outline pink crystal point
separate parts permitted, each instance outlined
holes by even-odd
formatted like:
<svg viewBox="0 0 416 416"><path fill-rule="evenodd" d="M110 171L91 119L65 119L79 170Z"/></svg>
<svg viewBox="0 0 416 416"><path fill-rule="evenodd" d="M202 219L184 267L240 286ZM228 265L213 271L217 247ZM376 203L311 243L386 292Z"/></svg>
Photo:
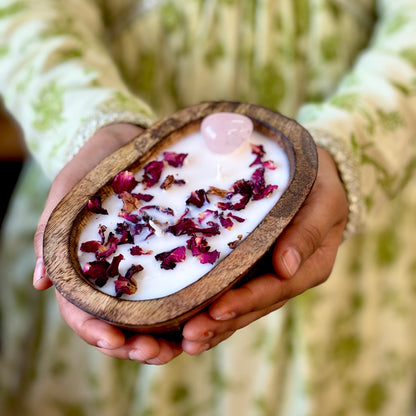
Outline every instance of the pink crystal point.
<svg viewBox="0 0 416 416"><path fill-rule="evenodd" d="M250 118L240 114L224 112L212 114L204 118L201 124L201 133L207 147L214 153L223 154L231 153L243 144L251 136L253 129L253 124Z"/></svg>

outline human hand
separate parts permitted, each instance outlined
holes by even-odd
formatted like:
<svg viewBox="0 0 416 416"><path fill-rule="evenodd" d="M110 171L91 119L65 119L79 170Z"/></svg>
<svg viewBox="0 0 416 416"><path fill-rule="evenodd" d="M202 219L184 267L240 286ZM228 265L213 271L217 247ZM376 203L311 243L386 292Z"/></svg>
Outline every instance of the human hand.
<svg viewBox="0 0 416 416"><path fill-rule="evenodd" d="M197 315L188 321L183 328L182 349L189 354L198 354L216 345L229 337L235 332L284 305L288 300L327 280L332 270L338 248L341 243L348 216L348 204L345 191L338 175L337 168L331 156L324 149L318 148L319 167L316 181L306 201L279 238L273 250L270 270L236 288L231 289L210 306L208 310Z"/></svg>
<svg viewBox="0 0 416 416"><path fill-rule="evenodd" d="M49 288L52 284L46 272L43 262L43 237L46 224L53 210L59 202L72 188L79 180L104 158L138 135L143 129L134 125L121 123L107 126L99 130L80 150L77 154L62 170L53 181L44 210L40 219L34 240L34 246L37 260L33 278L34 288L41 290ZM154 364L164 364L182 352L181 348L176 341L155 337L145 334L136 334L127 336L123 331L81 310L62 297L59 292L55 291L60 311L63 318L78 335L88 343L96 347L105 354L116 357Z"/></svg>

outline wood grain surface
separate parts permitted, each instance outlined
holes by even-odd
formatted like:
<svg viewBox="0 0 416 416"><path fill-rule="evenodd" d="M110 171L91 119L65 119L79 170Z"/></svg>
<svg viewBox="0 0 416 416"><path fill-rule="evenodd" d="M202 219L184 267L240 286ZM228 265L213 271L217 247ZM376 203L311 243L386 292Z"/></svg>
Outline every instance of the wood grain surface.
<svg viewBox="0 0 416 416"><path fill-rule="evenodd" d="M295 121L268 109L251 104L231 102L208 102L185 108L159 121L129 143L105 159L80 181L53 211L46 228L44 243L44 260L47 272L58 291L69 301L93 315L122 328L155 333L178 329L185 321L211 303L228 289L250 274L268 252L280 234L296 213L311 190L317 173L317 157L315 145L309 133ZM174 294L157 299L133 301L113 297L100 291L83 276L77 256L78 238L80 231L92 214L85 208L90 197L97 194L104 199L112 192L111 181L117 173L126 169L136 172L148 162L158 156L164 148L179 140L187 134L198 129L203 118L213 112L233 112L246 115L253 121L254 129L274 140L284 149L290 163L290 184L273 208L258 226L226 257L211 270L196 282Z"/></svg>

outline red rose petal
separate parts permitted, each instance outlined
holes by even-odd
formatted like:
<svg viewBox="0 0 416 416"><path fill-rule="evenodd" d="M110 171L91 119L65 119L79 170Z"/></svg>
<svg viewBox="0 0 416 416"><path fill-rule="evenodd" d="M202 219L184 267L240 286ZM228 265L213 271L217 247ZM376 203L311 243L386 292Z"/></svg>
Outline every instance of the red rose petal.
<svg viewBox="0 0 416 416"><path fill-rule="evenodd" d="M119 239L115 237L113 233L110 233L107 241L105 245L101 245L99 250L96 252L96 256L97 260L102 260L107 258L112 254L116 252Z"/></svg>
<svg viewBox="0 0 416 416"><path fill-rule="evenodd" d="M114 282L116 293L116 297L120 297L124 294L129 295L136 293L137 289L137 281L133 276L144 269L141 265L132 265L127 271L125 276L119 275L118 279Z"/></svg>
<svg viewBox="0 0 416 416"><path fill-rule="evenodd" d="M144 169L144 173L143 175L142 182L146 189L151 187L155 185L160 179L165 163L161 161L154 160L146 164L143 169Z"/></svg>
<svg viewBox="0 0 416 416"><path fill-rule="evenodd" d="M153 253L153 251L151 250L144 250L139 246L135 246L131 248L130 249L130 253L133 255L148 255Z"/></svg>
<svg viewBox="0 0 416 416"><path fill-rule="evenodd" d="M154 197L154 196L150 194L136 193L132 193L132 194L136 199L141 200L146 202L150 202Z"/></svg>
<svg viewBox="0 0 416 416"><path fill-rule="evenodd" d="M176 267L177 263L185 261L186 257L186 246L181 246L169 251L160 253L155 256L156 261L161 261L161 268L166 270L170 270Z"/></svg>
<svg viewBox="0 0 416 416"><path fill-rule="evenodd" d="M194 235L188 240L187 241L187 247L191 252L193 256L197 256L210 250L210 246L208 246L207 240L203 237L198 237Z"/></svg>
<svg viewBox="0 0 416 416"><path fill-rule="evenodd" d="M89 241L87 241L81 244L80 249L80 251L90 253L94 253L99 250L102 245L99 241L93 240Z"/></svg>
<svg viewBox="0 0 416 416"><path fill-rule="evenodd" d="M263 157L265 153L264 148L262 145L256 145L251 143L250 145L252 149L252 153L256 155L256 157L252 164L251 163L250 167L255 165L258 164L262 164L262 157Z"/></svg>
<svg viewBox="0 0 416 416"><path fill-rule="evenodd" d="M139 212L142 213L145 211L152 210L156 210L156 211L164 213L171 216L174 216L174 212L171 208L167 207L163 207L156 205L148 205L140 208Z"/></svg>
<svg viewBox="0 0 416 416"><path fill-rule="evenodd" d="M253 200L259 200L269 196L276 188L277 190L277 185L266 185L264 176L265 170L262 166L253 173L250 181L252 185L253 191Z"/></svg>
<svg viewBox="0 0 416 416"><path fill-rule="evenodd" d="M268 161L264 161L262 165L267 169L271 170L275 170L276 168L276 166L274 162L270 160Z"/></svg>
<svg viewBox="0 0 416 416"><path fill-rule="evenodd" d="M185 235L191 235L199 233L207 236L211 236L215 235L220 234L219 225L213 222L206 223L209 227L202 228L197 224L196 224L192 218L182 218L179 222L167 228L167 232L169 232L176 236Z"/></svg>
<svg viewBox="0 0 416 416"><path fill-rule="evenodd" d="M187 206L188 205L192 205L191 204L199 208L201 208L205 203L206 202L210 203L209 202L206 191L202 189L198 189L200 190L193 191L189 197L186 201Z"/></svg>
<svg viewBox="0 0 416 416"><path fill-rule="evenodd" d="M208 209L198 214L198 221L201 223L209 217L212 216L213 218L217 218L218 216L218 211Z"/></svg>
<svg viewBox="0 0 416 416"><path fill-rule="evenodd" d="M163 153L164 159L170 166L177 167L182 167L184 160L187 156L189 154L185 153L165 152Z"/></svg>
<svg viewBox="0 0 416 416"><path fill-rule="evenodd" d="M234 224L232 220L228 217L226 218L222 212L219 217L221 225L225 228L229 230L231 229Z"/></svg>
<svg viewBox="0 0 416 416"><path fill-rule="evenodd" d="M199 259L202 265L208 263L213 264L219 258L220 254L217 250L214 250L211 252L204 253L199 256Z"/></svg>
<svg viewBox="0 0 416 416"><path fill-rule="evenodd" d="M109 268L110 264L105 259L100 261L93 261L85 264L83 271L84 275L88 278L94 281L97 286L100 287L104 286L108 279L107 272L108 267Z"/></svg>
<svg viewBox="0 0 416 416"><path fill-rule="evenodd" d="M123 172L118 173L115 177L112 184L113 189L116 194L120 194L125 191L130 192L135 188L138 183L134 176L132 172L127 171L123 171Z"/></svg>
<svg viewBox="0 0 416 416"><path fill-rule="evenodd" d="M201 264L205 264L208 263L212 264L220 257L220 253L216 250L210 252L210 246L205 238L201 237L192 236L187 242L187 248L191 251L192 255L198 258Z"/></svg>
<svg viewBox="0 0 416 416"><path fill-rule="evenodd" d="M124 256L121 254L117 255L119 256L114 256L108 268L107 267L106 275L109 277L114 277L119 274L119 266L120 262L124 259Z"/></svg>
<svg viewBox="0 0 416 416"><path fill-rule="evenodd" d="M108 215L108 211L102 207L102 202L101 197L97 196L94 196L89 199L87 206L88 210L91 212L98 214Z"/></svg>
<svg viewBox="0 0 416 416"><path fill-rule="evenodd" d="M130 222L135 223L139 222L139 218L138 215L129 213L127 211L121 210L118 214L119 217L124 219Z"/></svg>

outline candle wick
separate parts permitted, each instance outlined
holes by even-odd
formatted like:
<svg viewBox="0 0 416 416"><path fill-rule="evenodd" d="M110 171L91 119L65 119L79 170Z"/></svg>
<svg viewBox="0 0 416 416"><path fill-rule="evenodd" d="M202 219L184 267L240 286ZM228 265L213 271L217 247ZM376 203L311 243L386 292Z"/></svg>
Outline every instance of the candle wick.
<svg viewBox="0 0 416 416"><path fill-rule="evenodd" d="M217 178L219 181L223 181L224 180L224 176L222 171L222 167L220 163L218 161L217 163L217 175L216 173Z"/></svg>
<svg viewBox="0 0 416 416"><path fill-rule="evenodd" d="M163 229L156 224L153 220L149 220L149 225L154 229L156 236L160 236L159 237L164 235L164 233Z"/></svg>

